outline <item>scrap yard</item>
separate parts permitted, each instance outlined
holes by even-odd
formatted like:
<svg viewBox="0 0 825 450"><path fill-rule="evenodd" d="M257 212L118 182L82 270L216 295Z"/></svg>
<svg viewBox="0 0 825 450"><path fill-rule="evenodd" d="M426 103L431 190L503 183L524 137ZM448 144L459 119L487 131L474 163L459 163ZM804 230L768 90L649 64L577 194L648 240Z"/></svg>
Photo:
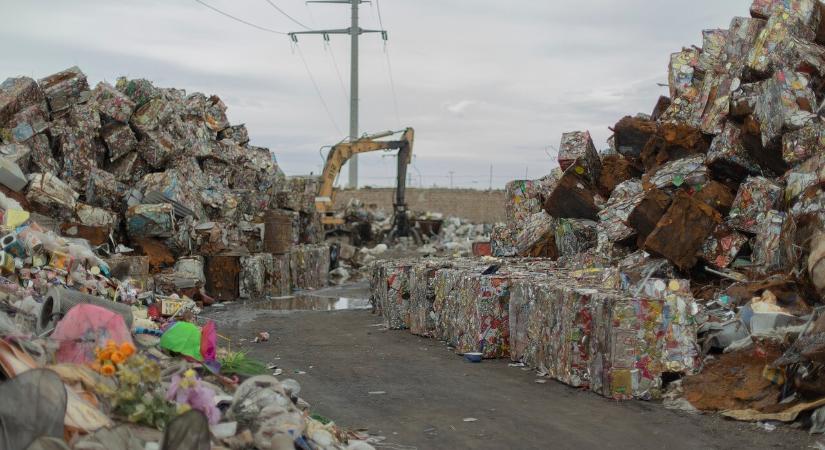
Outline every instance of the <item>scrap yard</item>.
<svg viewBox="0 0 825 450"><path fill-rule="evenodd" d="M436 15L429 5L373 0L229 2L196 0L182 5L114 5L98 0L74 8L49 0L50 8L6 5L17 17L0 35L16 43L0 67L0 211L0 450L336 450L693 448L825 448L825 2L818 0L744 0L723 4L702 0L682 17L673 17L677 4L609 6L588 0L578 5L523 5L509 21L487 0L446 6ZM506 30L532 30L533 43L454 42L438 34L440 21L455 15L471 37L502 19ZM400 27L400 70L393 74L385 22ZM348 42L349 87L335 59L336 39ZM377 66L365 44L371 36L384 47ZM32 34L42 17L60 24L47 33ZM326 28L318 24L339 21L343 4L350 28ZM312 63L322 50L330 69L314 73ZM378 66L388 70L383 92L373 83ZM303 41L319 38L319 53L303 52ZM263 49L275 51L277 62L250 57ZM346 137L338 125L344 104L350 127ZM273 17L302 31L269 28ZM337 3L323 14L309 3ZM110 25L126 15L142 23ZM411 23L432 25L428 38ZM676 36L694 39L668 49ZM330 85L344 95L326 98Z"/></svg>

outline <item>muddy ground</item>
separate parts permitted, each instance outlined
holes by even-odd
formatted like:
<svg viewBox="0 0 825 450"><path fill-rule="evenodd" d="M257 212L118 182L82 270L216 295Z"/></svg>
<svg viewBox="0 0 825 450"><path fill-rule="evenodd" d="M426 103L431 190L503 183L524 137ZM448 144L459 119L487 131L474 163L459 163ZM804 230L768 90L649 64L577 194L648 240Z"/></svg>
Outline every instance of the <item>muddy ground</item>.
<svg viewBox="0 0 825 450"><path fill-rule="evenodd" d="M311 404L313 412L334 419L337 424L387 437L379 447L401 450L422 449L594 449L617 448L660 449L699 449L816 448L817 438L784 425L769 433L754 424L729 421L714 415L694 415L665 409L657 402L617 402L549 380L540 385L533 371L508 366L508 361L485 361L479 364L468 363L435 340L416 337L404 331L383 330L380 318L365 310L333 310L339 308L366 306L363 301L351 300L344 305L336 296L355 299L363 295L363 285L340 290L328 290L320 294L329 298L306 297L300 300L283 299L246 305L235 304L206 314L218 321L220 334L233 338L233 348L244 347L256 358L276 364L284 371L280 378L292 377L302 385L301 396ZM250 342L258 330L271 332L271 341L263 343ZM307 309L314 306L323 311L281 311L292 308Z"/></svg>

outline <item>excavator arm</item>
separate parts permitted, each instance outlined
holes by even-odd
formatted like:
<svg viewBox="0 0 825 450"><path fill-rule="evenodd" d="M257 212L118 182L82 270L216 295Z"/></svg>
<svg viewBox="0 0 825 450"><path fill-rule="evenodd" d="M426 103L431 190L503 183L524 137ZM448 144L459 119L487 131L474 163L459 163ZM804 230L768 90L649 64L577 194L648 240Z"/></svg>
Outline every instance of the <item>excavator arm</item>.
<svg viewBox="0 0 825 450"><path fill-rule="evenodd" d="M396 197L394 202L395 216L395 234L401 236L408 235L409 227L406 217L405 191L406 185L406 170L411 161L414 138L414 132L413 128L406 128L399 140L392 140L382 141L378 139L390 136L396 133L388 132L367 136L354 141L340 143L332 147L327 156L321 179L321 184L315 206L322 216L322 221L326 224L336 224L336 220L328 215L333 202L334 184L342 167L352 156L363 153L385 150L398 150L398 165Z"/></svg>

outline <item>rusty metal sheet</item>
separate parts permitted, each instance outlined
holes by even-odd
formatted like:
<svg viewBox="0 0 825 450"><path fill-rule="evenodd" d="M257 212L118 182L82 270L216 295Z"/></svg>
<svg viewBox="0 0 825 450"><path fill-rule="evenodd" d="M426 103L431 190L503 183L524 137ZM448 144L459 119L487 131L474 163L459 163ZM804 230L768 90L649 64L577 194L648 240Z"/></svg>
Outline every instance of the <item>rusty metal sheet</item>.
<svg viewBox="0 0 825 450"><path fill-rule="evenodd" d="M206 277L206 290L208 294L220 301L233 301L239 298L240 288L241 261L239 256L209 256L206 261L205 273Z"/></svg>

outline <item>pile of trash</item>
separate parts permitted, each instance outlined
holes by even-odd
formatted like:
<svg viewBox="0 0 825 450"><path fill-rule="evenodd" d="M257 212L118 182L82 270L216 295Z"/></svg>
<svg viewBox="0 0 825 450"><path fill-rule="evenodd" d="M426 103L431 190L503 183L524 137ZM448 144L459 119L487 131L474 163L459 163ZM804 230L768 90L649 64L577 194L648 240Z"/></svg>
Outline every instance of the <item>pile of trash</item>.
<svg viewBox="0 0 825 450"><path fill-rule="evenodd" d="M319 181L317 177L285 177L269 149L252 146L245 125L231 125L226 116L226 107L218 97L157 87L147 80L119 78L114 86L102 81L92 89L80 69L75 67L36 81L28 77L10 78L0 84L0 149L3 165L0 175L0 191L17 203L5 211L25 210L43 228L67 237L87 240L96 256L117 259L116 264L144 290L191 296L199 290L202 302L234 300L242 296L241 284L265 287L249 295L286 295L291 288L317 288L325 285L327 266L291 266L289 262L324 259L305 255L324 251L320 218L314 207ZM249 271L240 258L273 255L262 270ZM299 284L281 288L275 280L299 280ZM7 212L6 225L13 240L15 224L9 224Z"/></svg>
<svg viewBox="0 0 825 450"><path fill-rule="evenodd" d="M0 338L0 449L72 448L197 449L373 448L358 437L311 413L295 380L274 378L275 366L256 360L220 342L216 324L199 318L201 308L220 301L287 295L294 289L313 289L326 285L331 258L314 205L317 177L284 177L269 149L251 146L244 125L230 126L219 98L154 87L149 81L120 79L114 87L104 82L91 89L82 71L75 68L36 81L26 77L11 78L0 84Z"/></svg>
<svg viewBox="0 0 825 450"><path fill-rule="evenodd" d="M511 357L565 383L586 387L612 398L666 398L683 407L721 411L728 417L756 421L811 420L814 432L825 430L824 320L821 314L825 289L825 155L825 127L821 108L825 101L825 5L819 1L754 0L750 17L734 17L729 29L705 30L703 48L690 47L670 56L668 97L660 97L652 113L623 117L613 128L608 150L598 152L587 130L562 135L556 171L540 179L512 181L507 187L507 222L492 229L491 252L496 259L461 261L396 261L372 266L373 294L389 326L445 339L460 352L480 352L489 357ZM683 381L666 384L683 375Z"/></svg>
<svg viewBox="0 0 825 450"><path fill-rule="evenodd" d="M326 242L331 245L333 258L330 283L337 284L359 279L367 274L369 266L377 260L392 259L414 255L427 256L451 255L457 257L474 255L478 253L490 255L489 244L492 225L486 224L475 224L457 217L446 217L441 213L429 211L425 212L407 211L409 221L412 226L411 236L390 238L393 225L393 216L375 205L365 205L360 199L352 198L344 209L334 216L344 222L326 235Z"/></svg>

